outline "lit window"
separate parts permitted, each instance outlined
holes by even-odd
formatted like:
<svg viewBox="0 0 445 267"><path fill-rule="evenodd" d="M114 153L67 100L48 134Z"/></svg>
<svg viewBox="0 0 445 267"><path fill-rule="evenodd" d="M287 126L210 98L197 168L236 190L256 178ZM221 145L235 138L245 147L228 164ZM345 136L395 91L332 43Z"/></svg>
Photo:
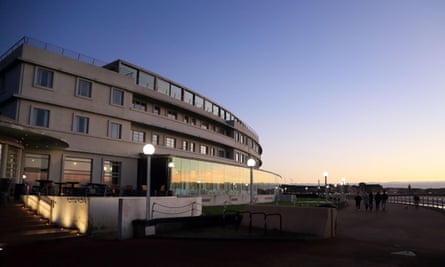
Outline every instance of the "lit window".
<svg viewBox="0 0 445 267"><path fill-rule="evenodd" d="M203 154L208 154L208 147L204 145L201 145L200 148L200 153Z"/></svg>
<svg viewBox="0 0 445 267"><path fill-rule="evenodd" d="M105 159L103 169L104 167L104 172L103 183L110 186L113 185L118 185L120 184L121 172L121 162L111 161L106 160Z"/></svg>
<svg viewBox="0 0 445 267"><path fill-rule="evenodd" d="M183 141L182 144L182 150L185 150L185 152L188 148L188 142L187 141Z"/></svg>
<svg viewBox="0 0 445 267"><path fill-rule="evenodd" d="M124 92L120 90L114 89L112 89L112 104L117 105L118 105L122 106L124 103Z"/></svg>
<svg viewBox="0 0 445 267"><path fill-rule="evenodd" d="M146 111L147 109L147 105L146 103L142 101L137 99L133 99L133 109L142 111Z"/></svg>
<svg viewBox="0 0 445 267"><path fill-rule="evenodd" d="M53 79L54 73L51 71L45 69L39 68L37 70L35 84L38 86L49 88L53 88Z"/></svg>
<svg viewBox="0 0 445 267"><path fill-rule="evenodd" d="M176 140L173 138L167 137L165 141L166 142L166 146L171 148L175 148L175 146Z"/></svg>
<svg viewBox="0 0 445 267"><path fill-rule="evenodd" d="M66 157L64 160L63 179L65 181L75 181L81 183L86 183L91 182L92 170L92 160L83 158Z"/></svg>
<svg viewBox="0 0 445 267"><path fill-rule="evenodd" d="M159 136L155 134L153 134L152 137L152 144L154 145L158 145L159 143Z"/></svg>
<svg viewBox="0 0 445 267"><path fill-rule="evenodd" d="M122 128L121 124L114 123L110 123L109 136L112 138L117 139L121 139L121 128Z"/></svg>
<svg viewBox="0 0 445 267"><path fill-rule="evenodd" d="M92 92L92 83L88 81L80 79L78 79L77 88L76 94L79 96L91 98Z"/></svg>
<svg viewBox="0 0 445 267"><path fill-rule="evenodd" d="M169 119L173 119L176 120L177 118L177 112L172 111L168 111L168 114L167 115Z"/></svg>
<svg viewBox="0 0 445 267"><path fill-rule="evenodd" d="M132 133L132 139L133 141L142 143L145 142L145 133L141 131L133 130Z"/></svg>
<svg viewBox="0 0 445 267"><path fill-rule="evenodd" d="M80 116L75 116L75 130L76 132L88 134L89 128L89 119L88 117Z"/></svg>
<svg viewBox="0 0 445 267"><path fill-rule="evenodd" d="M37 126L49 128L49 110L42 109L38 108L34 108L32 114L32 125Z"/></svg>
<svg viewBox="0 0 445 267"><path fill-rule="evenodd" d="M191 142L193 143L190 143L190 152L195 152L195 143Z"/></svg>

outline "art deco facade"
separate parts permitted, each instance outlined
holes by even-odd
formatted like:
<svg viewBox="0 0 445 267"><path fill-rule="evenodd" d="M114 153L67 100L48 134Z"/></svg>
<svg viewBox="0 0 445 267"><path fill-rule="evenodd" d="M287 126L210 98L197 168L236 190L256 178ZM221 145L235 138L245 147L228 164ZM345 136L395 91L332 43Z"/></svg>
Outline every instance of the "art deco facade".
<svg viewBox="0 0 445 267"><path fill-rule="evenodd" d="M82 185L89 183L105 184L109 187L141 189L145 183L146 161L141 148L147 143L151 143L157 148L152 160L152 195L165 190L176 195L219 194L245 194L250 172L246 165L247 159L254 158L257 163L255 170L255 192L261 194L269 191L279 183L279 175L260 170L262 149L257 134L230 111L215 102L196 92L157 74L122 60L104 64L92 58L29 38L23 38L0 58L0 177L7 178L18 184L26 182L32 185L38 180L51 180L55 182L75 181ZM168 167L169 162L175 163L173 168Z"/></svg>

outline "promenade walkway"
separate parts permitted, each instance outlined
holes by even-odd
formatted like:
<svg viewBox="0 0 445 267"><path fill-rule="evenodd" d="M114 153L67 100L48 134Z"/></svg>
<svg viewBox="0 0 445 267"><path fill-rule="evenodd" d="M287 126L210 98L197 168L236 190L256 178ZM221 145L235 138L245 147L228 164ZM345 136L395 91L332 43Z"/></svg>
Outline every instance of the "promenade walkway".
<svg viewBox="0 0 445 267"><path fill-rule="evenodd" d="M325 240L273 239L225 239L226 232L217 230L211 231L195 231L186 238L145 238L122 241L97 239L90 237L79 237L38 242L27 242L25 237L14 246L0 251L0 266L117 266L121 265L148 266L319 266L358 266L362 267L373 266L445 266L445 213L423 208L408 207L391 203L386 211L368 212L357 210L353 205L338 211L337 238ZM3 211L0 207L0 218Z"/></svg>

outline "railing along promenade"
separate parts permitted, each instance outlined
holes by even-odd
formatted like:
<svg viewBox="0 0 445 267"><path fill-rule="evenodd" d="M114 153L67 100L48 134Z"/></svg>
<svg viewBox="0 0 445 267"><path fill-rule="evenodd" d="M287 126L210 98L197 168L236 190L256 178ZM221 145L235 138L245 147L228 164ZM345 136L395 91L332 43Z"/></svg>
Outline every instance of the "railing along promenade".
<svg viewBox="0 0 445 267"><path fill-rule="evenodd" d="M432 208L445 209L445 196L439 196L419 195L419 201L418 206L423 207L428 207ZM413 195L391 195L393 196L389 196L388 201L391 203L407 205L416 205Z"/></svg>

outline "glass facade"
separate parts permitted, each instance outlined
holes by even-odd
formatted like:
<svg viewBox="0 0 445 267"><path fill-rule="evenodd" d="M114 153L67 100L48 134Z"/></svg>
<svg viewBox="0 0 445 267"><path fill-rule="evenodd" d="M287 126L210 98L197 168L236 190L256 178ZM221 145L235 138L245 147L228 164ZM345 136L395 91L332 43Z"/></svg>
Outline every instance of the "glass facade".
<svg viewBox="0 0 445 267"><path fill-rule="evenodd" d="M182 196L193 195L234 195L249 194L250 172L250 168L217 163L189 159L174 157L170 159L175 164L171 171L171 181L170 190L172 190L174 195ZM254 193L259 195L268 194L274 194L275 187L279 185L281 177L279 175L255 169L253 171Z"/></svg>
<svg viewBox="0 0 445 267"><path fill-rule="evenodd" d="M48 179L49 169L49 155L36 154L26 153L24 159L24 173L28 182L34 182L39 179L43 180L47 180Z"/></svg>

